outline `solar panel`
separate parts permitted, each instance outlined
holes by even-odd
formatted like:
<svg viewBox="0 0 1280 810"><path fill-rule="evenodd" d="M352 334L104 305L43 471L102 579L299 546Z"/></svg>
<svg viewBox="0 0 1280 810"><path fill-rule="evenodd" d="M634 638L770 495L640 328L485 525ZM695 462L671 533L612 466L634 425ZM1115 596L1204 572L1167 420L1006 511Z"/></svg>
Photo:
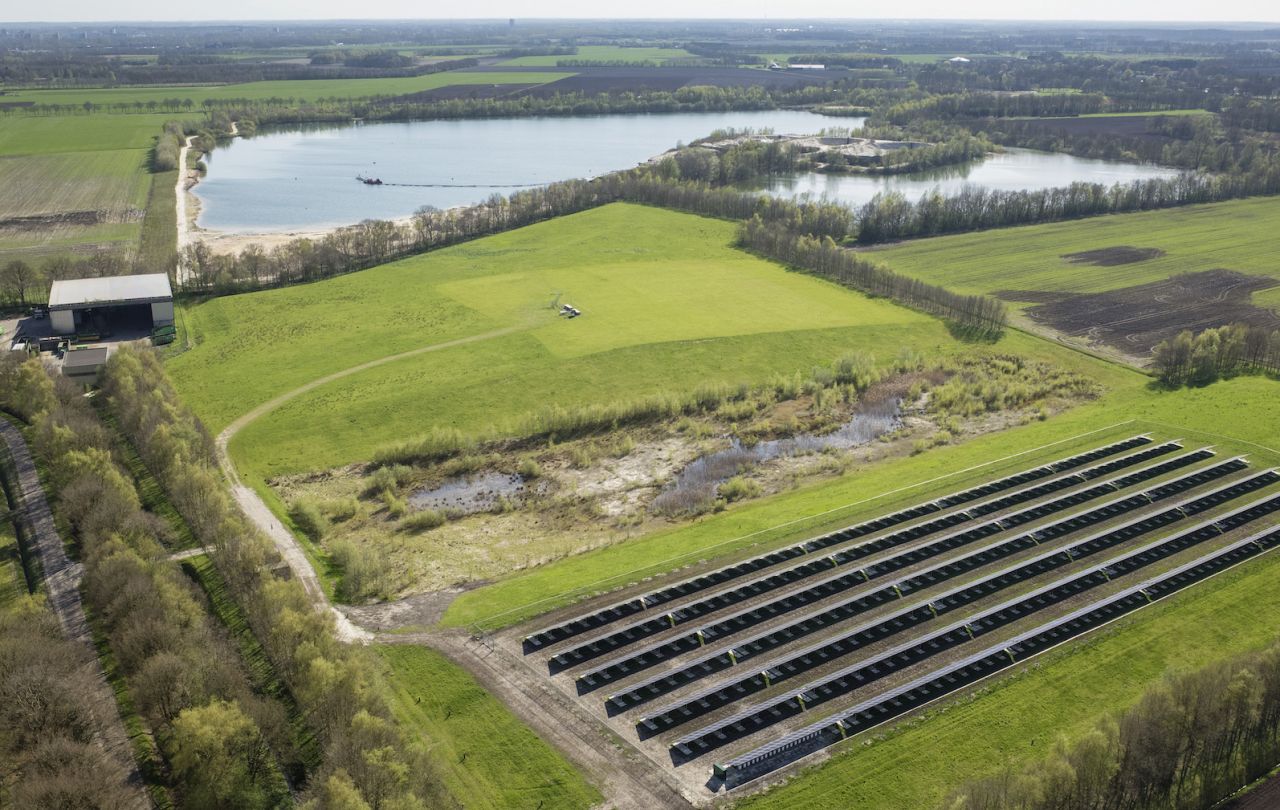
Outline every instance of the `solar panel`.
<svg viewBox="0 0 1280 810"><path fill-rule="evenodd" d="M664 587L656 591L615 604L526 636L523 645L527 653L603 626L626 617L802 555L807 550L801 546L793 546L762 555ZM862 536L967 502L1032 480L1079 467L1091 461L1120 453L1151 442L1150 436L1137 436L1044 466L1010 476L982 487L968 490L915 506L828 534L813 543L830 538L840 538L815 548L822 548Z"/></svg>
<svg viewBox="0 0 1280 810"><path fill-rule="evenodd" d="M859 704L839 714L792 732L713 768L714 773L731 788L777 768L807 753L899 716L914 707L955 691L970 682L1005 668L1144 605L1280 545L1280 528L1273 527L1187 564L999 644L986 649Z"/></svg>

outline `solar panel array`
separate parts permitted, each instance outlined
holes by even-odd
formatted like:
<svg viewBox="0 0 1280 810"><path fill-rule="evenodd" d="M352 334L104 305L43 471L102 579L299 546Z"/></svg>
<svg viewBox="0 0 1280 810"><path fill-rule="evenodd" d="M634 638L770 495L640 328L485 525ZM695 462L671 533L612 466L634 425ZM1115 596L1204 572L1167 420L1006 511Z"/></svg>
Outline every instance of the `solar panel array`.
<svg viewBox="0 0 1280 810"><path fill-rule="evenodd" d="M579 698L635 730L641 745L666 748L675 767L693 767L714 751L752 749L714 766L714 774L730 788L959 689L1280 543L1280 527L1258 532L1255 522L1273 522L1280 513L1280 472L1251 472L1245 458L1217 459L1210 447L1185 450L1179 441L1156 442L1144 434L913 506L599 608L523 638L524 653L542 651L550 674L566 673ZM1139 571L1178 566L1139 585L1125 586ZM825 713L832 715L813 724L806 719ZM1233 543L1247 528L1256 534Z"/></svg>
<svg viewBox="0 0 1280 810"><path fill-rule="evenodd" d="M657 606L756 572L802 555L890 528L926 515L983 498L989 495L1086 465L1094 461L1151 443L1150 436L1134 437L1045 465L1020 472L999 480L923 503L813 539L803 544L782 549L695 577L573 619L562 624L527 635L524 639L525 651L530 652Z"/></svg>

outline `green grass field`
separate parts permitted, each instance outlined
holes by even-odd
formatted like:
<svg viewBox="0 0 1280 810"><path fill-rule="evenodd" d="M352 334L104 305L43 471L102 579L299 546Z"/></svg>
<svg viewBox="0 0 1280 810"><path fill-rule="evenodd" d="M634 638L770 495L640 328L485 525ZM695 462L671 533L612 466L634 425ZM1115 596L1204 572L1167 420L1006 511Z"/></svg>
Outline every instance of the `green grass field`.
<svg viewBox="0 0 1280 810"><path fill-rule="evenodd" d="M14 114L0 117L0 156L23 155L129 149L149 151L166 122L184 116L180 114L149 113L136 115L116 114L98 114L66 117L56 116L35 116ZM199 113L191 113L192 117L198 117Z"/></svg>
<svg viewBox="0 0 1280 810"><path fill-rule="evenodd" d="M602 797L563 757L513 716L501 703L474 681L466 672L435 651L414 645L386 645L376 648L391 667L394 710L403 730L425 741L431 760L440 768L449 791L467 808L491 808L569 810L594 806Z"/></svg>
<svg viewBox="0 0 1280 810"><path fill-rule="evenodd" d="M251 100L290 99L296 103L331 98L356 98L405 95L446 86L469 85L543 84L573 75L569 72L503 73L475 73L448 71L416 77L394 78L289 80L201 86L151 86L85 89L15 90L5 95L6 101L56 105L81 105L87 102L98 105L162 102L172 99L191 100L197 108L206 100L247 99ZM195 109L187 114L199 116L199 110Z"/></svg>
<svg viewBox="0 0 1280 810"><path fill-rule="evenodd" d="M252 476L316 469L370 458L377 447L444 425L473 430L512 428L520 418L551 403L567 406L611 401L695 387L702 382L754 380L830 362L849 350L868 350L892 358L904 344L931 351L954 344L942 325L932 319L783 269L732 248L734 224L621 203L325 282L213 301L188 309L185 320L198 345L170 362L170 371L184 396L215 431L258 404L322 375L417 347L515 325L514 333L382 366L318 388L252 424L232 443L235 456ZM573 321L557 318L548 306L557 292L587 314ZM269 362L273 374L251 373Z"/></svg>
<svg viewBox="0 0 1280 810"><path fill-rule="evenodd" d="M555 67L560 60L626 61L630 62L641 61L664 62L673 59L695 57L685 49L673 48L647 47L626 47L605 45L603 46L580 46L574 55L547 55L518 57L498 63L503 66L542 67Z"/></svg>
<svg viewBox="0 0 1280 810"><path fill-rule="evenodd" d="M1216 204L1110 216L913 241L870 252L872 256L896 270L961 292L988 293L1000 290L1040 290L1074 292L1096 292L1162 280L1174 274L1222 268L1280 279L1280 267L1275 260L1273 238L1280 226L1280 199L1257 198ZM1122 245L1165 250L1165 255L1152 260L1110 267L1070 263L1062 255ZM1280 287L1254 295L1255 303L1271 306L1280 305Z"/></svg>
<svg viewBox="0 0 1280 810"><path fill-rule="evenodd" d="M147 153L141 149L118 150L0 157L0 220L29 216L47 216L95 210L110 222L135 215L145 206L150 183L147 171Z"/></svg>

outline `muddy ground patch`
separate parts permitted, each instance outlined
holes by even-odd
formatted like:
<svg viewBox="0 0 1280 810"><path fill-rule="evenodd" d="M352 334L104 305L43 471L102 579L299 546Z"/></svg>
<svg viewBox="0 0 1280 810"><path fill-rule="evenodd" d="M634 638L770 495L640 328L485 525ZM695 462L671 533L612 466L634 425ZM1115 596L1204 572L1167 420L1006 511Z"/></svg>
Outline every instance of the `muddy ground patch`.
<svg viewBox="0 0 1280 810"><path fill-rule="evenodd" d="M1117 266L1145 261L1165 255L1165 251L1158 248L1143 248L1121 245L1067 254L1060 257L1074 264L1085 264L1104 267Z"/></svg>
<svg viewBox="0 0 1280 810"><path fill-rule="evenodd" d="M1130 355L1146 355L1160 342L1184 330L1197 332L1238 322L1280 330L1280 317L1272 310L1257 306L1251 300L1252 293L1280 285L1275 279L1221 269L1175 276L1161 281L1099 293L1081 294L1052 293L1053 298L1026 310L1026 315L1034 321L1067 335L1087 338L1093 342L1110 346ZM1034 301L1037 291L1004 291L1001 296L1020 301Z"/></svg>

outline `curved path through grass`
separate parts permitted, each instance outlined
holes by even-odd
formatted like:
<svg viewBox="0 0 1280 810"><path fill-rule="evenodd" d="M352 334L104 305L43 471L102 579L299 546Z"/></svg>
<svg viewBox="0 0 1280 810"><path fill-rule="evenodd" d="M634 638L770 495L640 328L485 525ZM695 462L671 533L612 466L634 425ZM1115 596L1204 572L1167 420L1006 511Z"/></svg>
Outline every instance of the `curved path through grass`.
<svg viewBox="0 0 1280 810"><path fill-rule="evenodd" d="M359 364L316 379L265 402L239 417L224 429L216 438L216 449L219 462L231 485L232 493L246 517L270 537L281 555L318 609L329 611L334 617L340 638L350 642L366 642L373 637L369 632L353 624L343 613L332 606L305 552L295 536L271 511L258 492L241 481L228 450L231 440L249 424L295 398L334 381L386 364L420 355L500 337L528 328L521 324L421 347Z"/></svg>

